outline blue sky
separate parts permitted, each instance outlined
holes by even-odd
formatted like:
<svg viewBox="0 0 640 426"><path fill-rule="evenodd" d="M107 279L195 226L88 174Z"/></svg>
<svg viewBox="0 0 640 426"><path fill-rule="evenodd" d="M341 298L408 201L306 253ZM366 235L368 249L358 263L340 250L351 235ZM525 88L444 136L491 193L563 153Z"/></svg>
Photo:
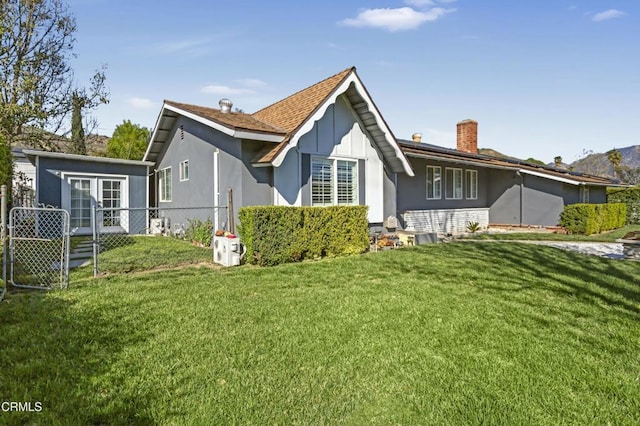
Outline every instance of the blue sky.
<svg viewBox="0 0 640 426"><path fill-rule="evenodd" d="M106 63L111 102L93 113L100 123L99 133L109 135L125 118L152 129L164 99L215 107L223 96L232 99L235 107L252 112L353 65L397 138L410 139L413 132L421 132L425 142L454 148L456 122L469 118L479 121L479 144L519 158L534 157L550 163L557 154L570 163L588 150L600 152L640 143L637 123L640 119L640 3L636 0L540 0L536 1L460 0L345 0L339 1L239 0L227 1L69 0L69 5L77 20L78 30L72 65L80 82L86 82L94 70Z"/></svg>

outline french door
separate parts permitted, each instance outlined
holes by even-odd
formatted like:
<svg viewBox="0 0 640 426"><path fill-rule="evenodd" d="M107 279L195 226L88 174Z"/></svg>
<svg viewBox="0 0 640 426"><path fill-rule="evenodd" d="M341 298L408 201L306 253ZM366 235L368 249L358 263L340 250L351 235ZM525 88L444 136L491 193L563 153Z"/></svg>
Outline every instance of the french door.
<svg viewBox="0 0 640 426"><path fill-rule="evenodd" d="M99 228L101 232L124 232L128 231L128 211L126 210L126 200L124 196L125 192L125 183L123 179L100 178L98 181L98 202L102 209L102 214L97 217L100 221Z"/></svg>
<svg viewBox="0 0 640 426"><path fill-rule="evenodd" d="M92 234L94 218L92 212L93 207L97 205L100 210L97 216L98 232L128 232L128 212L124 210L128 207L126 184L125 178L69 176L66 179L66 187L63 191L63 205L70 215L70 224L72 231L77 234Z"/></svg>
<svg viewBox="0 0 640 426"><path fill-rule="evenodd" d="M92 232L92 209L93 205L92 186L92 180L85 178L69 178L68 180L70 191L70 205L68 209L70 216L70 226L72 231L83 234Z"/></svg>

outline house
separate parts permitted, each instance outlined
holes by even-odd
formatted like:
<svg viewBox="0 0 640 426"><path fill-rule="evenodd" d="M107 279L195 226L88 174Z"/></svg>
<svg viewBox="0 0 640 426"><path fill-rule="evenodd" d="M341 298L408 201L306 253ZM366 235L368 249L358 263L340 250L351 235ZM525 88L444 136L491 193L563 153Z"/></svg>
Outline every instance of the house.
<svg viewBox="0 0 640 426"><path fill-rule="evenodd" d="M565 205L577 203L607 203L606 186L619 186L619 181L601 177L572 172L510 159L492 157L478 154L478 122L471 120L464 120L457 124L457 149L449 149L424 143L417 137L414 141L403 140L399 141L402 150L409 159L415 172L415 177L398 173L398 213L402 226L408 230L435 233L464 233L469 222L476 222L485 228L490 225L541 226L556 226Z"/></svg>
<svg viewBox="0 0 640 426"><path fill-rule="evenodd" d="M411 165L356 72L356 68L349 68L252 114L234 111L232 102L225 98L219 102L220 109L169 101L164 101L143 160L154 163L154 202L159 208L178 207L227 206L226 189L232 188L235 216L239 207L256 205L311 206L344 205L368 205L371 225L382 225L386 217L397 215L396 174L413 176ZM223 227L222 218L214 217L214 226Z"/></svg>
<svg viewBox="0 0 640 426"><path fill-rule="evenodd" d="M219 109L164 100L144 160L154 164L151 195L152 203L160 208L181 207L227 206L226 189L232 188L236 219L238 207L255 205L313 206L342 205L368 205L370 227L382 227L389 217L399 219L398 228L419 232L440 233L464 233L469 222L478 222L483 228L491 224L514 225L555 226L565 205L579 202L606 203L606 187L617 184L610 179L558 170L514 160L478 155L477 121L466 120L458 124L458 147L454 150L413 141L396 140L354 68L349 68L252 114L234 111L231 100L221 99ZM213 217L214 227L224 227L224 218Z"/></svg>
<svg viewBox="0 0 640 426"><path fill-rule="evenodd" d="M71 229L76 235L91 234L93 230L94 218L92 212L94 207L99 207L116 209L147 208L149 201L148 193L150 169L153 163L142 161L127 160L24 149L14 149L15 168L33 181L34 200L28 204L61 208L69 212ZM127 210L117 210L110 212L105 212L97 226L100 232L140 233L145 231L147 225L143 222L136 225L139 229L132 229Z"/></svg>

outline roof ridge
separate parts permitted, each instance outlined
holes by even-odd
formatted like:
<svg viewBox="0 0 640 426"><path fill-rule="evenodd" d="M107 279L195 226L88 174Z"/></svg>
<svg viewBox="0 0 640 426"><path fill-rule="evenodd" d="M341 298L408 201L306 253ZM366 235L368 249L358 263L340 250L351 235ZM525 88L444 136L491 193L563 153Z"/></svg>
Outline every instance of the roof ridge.
<svg viewBox="0 0 640 426"><path fill-rule="evenodd" d="M258 110L249 115L254 116L259 113L270 108L295 96L305 91L323 83L344 73L346 75L357 70L355 66L350 67L345 69L341 71L323 79L315 83L297 91L290 95Z"/></svg>

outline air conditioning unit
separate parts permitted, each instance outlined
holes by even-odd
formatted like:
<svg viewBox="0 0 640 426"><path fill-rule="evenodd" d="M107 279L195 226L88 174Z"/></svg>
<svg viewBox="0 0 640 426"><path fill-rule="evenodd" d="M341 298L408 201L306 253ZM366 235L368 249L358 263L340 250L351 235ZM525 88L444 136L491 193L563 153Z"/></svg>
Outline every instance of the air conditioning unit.
<svg viewBox="0 0 640 426"><path fill-rule="evenodd" d="M214 236L213 241L213 261L224 266L236 266L240 264L242 258L246 252L245 246L240 242L240 238L236 237Z"/></svg>
<svg viewBox="0 0 640 426"><path fill-rule="evenodd" d="M163 219L159 218L154 218L150 219L150 234L153 235L161 235L163 231Z"/></svg>

